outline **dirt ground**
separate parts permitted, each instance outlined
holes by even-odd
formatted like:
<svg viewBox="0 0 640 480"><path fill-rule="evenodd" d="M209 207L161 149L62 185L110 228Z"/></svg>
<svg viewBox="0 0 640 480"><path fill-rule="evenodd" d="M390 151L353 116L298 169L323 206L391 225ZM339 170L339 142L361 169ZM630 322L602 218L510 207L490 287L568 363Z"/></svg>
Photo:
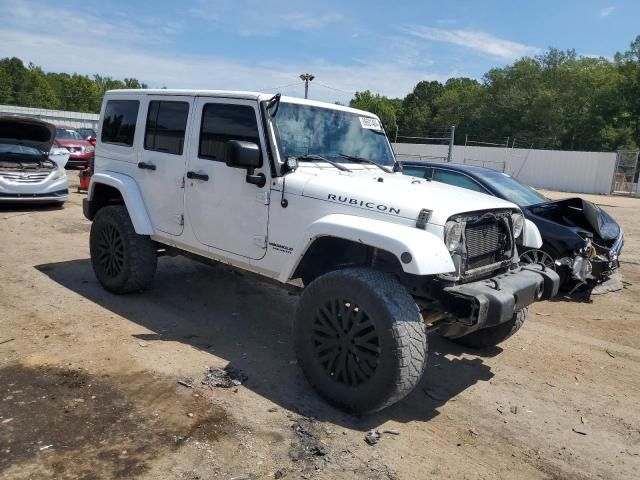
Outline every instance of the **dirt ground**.
<svg viewBox="0 0 640 480"><path fill-rule="evenodd" d="M432 335L428 369L420 386L404 401L376 415L360 419L340 413L317 398L297 367L292 348L291 323L297 298L278 288L217 267L210 267L182 258L161 258L153 288L141 294L114 296L101 289L92 272L88 251L89 223L82 215L80 194L74 192L63 209L14 207L0 209L0 479L102 479L121 478L166 479L265 479L270 478L355 479L497 479L625 479L638 478L640 451L640 199L616 197L589 197L605 207L625 227L626 243L621 260L625 290L589 298L583 295L536 304L521 332L499 347L485 353L467 352ZM233 388L209 387L200 383L208 366L239 368L249 379ZM379 443L370 447L363 439L370 429L382 431Z"/></svg>

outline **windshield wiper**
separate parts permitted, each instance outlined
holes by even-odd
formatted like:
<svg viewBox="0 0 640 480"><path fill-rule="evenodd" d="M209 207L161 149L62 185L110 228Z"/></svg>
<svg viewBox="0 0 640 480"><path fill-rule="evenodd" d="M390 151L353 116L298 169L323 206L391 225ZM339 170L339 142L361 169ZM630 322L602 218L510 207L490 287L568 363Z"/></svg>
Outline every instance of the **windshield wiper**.
<svg viewBox="0 0 640 480"><path fill-rule="evenodd" d="M319 155L311 154L302 155L295 157L297 161L320 161L325 162L329 164L342 171L351 172L351 170L338 163L328 159Z"/></svg>
<svg viewBox="0 0 640 480"><path fill-rule="evenodd" d="M340 153L339 156L355 163L366 163L371 164L376 166L387 173L392 173L394 172L372 160L365 158L346 154Z"/></svg>

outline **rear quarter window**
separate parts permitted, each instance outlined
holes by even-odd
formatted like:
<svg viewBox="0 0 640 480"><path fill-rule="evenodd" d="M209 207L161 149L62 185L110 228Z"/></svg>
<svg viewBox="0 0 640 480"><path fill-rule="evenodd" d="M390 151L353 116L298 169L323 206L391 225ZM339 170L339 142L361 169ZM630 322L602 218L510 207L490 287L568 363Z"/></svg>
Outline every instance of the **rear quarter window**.
<svg viewBox="0 0 640 480"><path fill-rule="evenodd" d="M425 167L407 166L403 166L403 173L406 175L413 176L421 178L431 178L433 169L431 168Z"/></svg>
<svg viewBox="0 0 640 480"><path fill-rule="evenodd" d="M109 100L106 105L103 120L101 135L101 142L130 147L133 145L134 141L136 125L139 107L139 100Z"/></svg>
<svg viewBox="0 0 640 480"><path fill-rule="evenodd" d="M434 169L433 180L455 186L471 190L482 193L487 193L487 191L474 180L464 175L455 172L436 169Z"/></svg>
<svg viewBox="0 0 640 480"><path fill-rule="evenodd" d="M179 155L183 154L183 148L189 109L189 105L187 102L165 101L150 101L146 124L144 149Z"/></svg>

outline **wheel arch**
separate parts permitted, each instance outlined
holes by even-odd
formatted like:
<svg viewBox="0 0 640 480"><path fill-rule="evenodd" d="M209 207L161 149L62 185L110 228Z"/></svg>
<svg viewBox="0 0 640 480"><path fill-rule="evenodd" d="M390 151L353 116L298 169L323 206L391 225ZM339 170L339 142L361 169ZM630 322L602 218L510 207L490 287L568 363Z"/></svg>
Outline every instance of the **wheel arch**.
<svg viewBox="0 0 640 480"><path fill-rule="evenodd" d="M124 204L130 217L136 233L143 235L151 235L155 232L140 190L134 179L126 175L109 172L95 173L92 178L84 208L85 215L90 221L103 206L117 204Z"/></svg>
<svg viewBox="0 0 640 480"><path fill-rule="evenodd" d="M283 283L295 278L299 278L302 272L308 271L310 263L319 262L323 265L319 273L325 273L339 266L340 257L336 260L332 254L342 246L353 252L358 252L359 265L367 265L372 252L384 260L386 265L393 269L400 269L404 273L416 275L433 275L454 271L454 266L451 257L442 240L432 233L413 227L395 224L379 220L342 214L333 214L321 218L314 222L306 229L302 238L297 244L292 253L291 260L282 272L280 278Z"/></svg>

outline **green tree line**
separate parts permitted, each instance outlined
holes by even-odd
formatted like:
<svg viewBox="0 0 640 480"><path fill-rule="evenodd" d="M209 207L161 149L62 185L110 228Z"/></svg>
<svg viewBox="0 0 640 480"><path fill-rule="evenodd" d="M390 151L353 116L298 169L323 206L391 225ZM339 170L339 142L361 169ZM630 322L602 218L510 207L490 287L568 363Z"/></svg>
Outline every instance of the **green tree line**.
<svg viewBox="0 0 640 480"><path fill-rule="evenodd" d="M574 50L564 51L552 48L539 56L522 58L505 67L491 69L479 81L465 77L451 78L444 83L436 81L421 81L403 98L389 98L369 91L357 92L349 105L380 115L389 136L405 142L421 142L416 137L447 136L442 127L456 126L455 142L460 145L467 140L514 145L518 147L550 148L572 150L609 150L640 148L640 34L625 52L616 54L613 60L578 56ZM98 113L105 90L148 87L135 78L115 79L109 77L47 72L33 64L25 66L19 58L0 58L0 104Z"/></svg>
<svg viewBox="0 0 640 480"><path fill-rule="evenodd" d="M18 58L0 58L0 104L95 113L99 112L104 92L113 89L136 88L147 88L147 85L134 78L126 78L122 80L116 80L109 77L104 77L96 74L92 77L76 74L45 72L39 67L31 63L27 66Z"/></svg>
<svg viewBox="0 0 640 480"><path fill-rule="evenodd" d="M539 56L522 58L505 67L491 69L479 81L469 78L451 78L443 84L436 81L420 81L404 99L391 99L369 91L357 92L349 106L373 112L381 118L390 137L409 143L427 143L418 139L406 137L431 137L434 131L443 136L442 127L456 125L455 144L464 144L467 139L513 146L524 147L603 151L640 148L640 35L625 52L616 54L613 60L578 56L574 50L563 51L551 48Z"/></svg>

